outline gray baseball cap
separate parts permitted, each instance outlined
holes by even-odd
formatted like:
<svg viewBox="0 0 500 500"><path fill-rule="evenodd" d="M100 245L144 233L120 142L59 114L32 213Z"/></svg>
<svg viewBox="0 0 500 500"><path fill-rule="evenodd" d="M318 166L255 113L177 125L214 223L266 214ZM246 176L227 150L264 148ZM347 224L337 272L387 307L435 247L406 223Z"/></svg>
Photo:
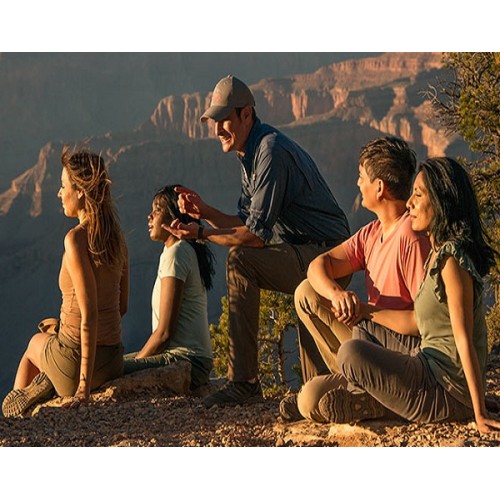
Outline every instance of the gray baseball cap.
<svg viewBox="0 0 500 500"><path fill-rule="evenodd" d="M237 78L229 74L228 76L220 80L215 87L213 93L210 106L201 117L201 121L205 121L210 118L216 121L221 121L227 118L234 108L242 108L246 106L255 106L255 100L253 95L247 85Z"/></svg>

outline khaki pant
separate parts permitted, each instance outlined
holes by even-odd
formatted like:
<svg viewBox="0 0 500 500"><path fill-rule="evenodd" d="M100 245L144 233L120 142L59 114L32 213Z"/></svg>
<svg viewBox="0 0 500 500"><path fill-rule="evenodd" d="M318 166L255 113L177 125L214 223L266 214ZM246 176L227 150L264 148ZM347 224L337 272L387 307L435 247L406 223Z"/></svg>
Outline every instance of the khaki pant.
<svg viewBox="0 0 500 500"><path fill-rule="evenodd" d="M181 353L177 351L168 349L159 354L149 356L142 358L136 359L137 352L125 354L123 360L124 364L123 369L124 374L132 373L140 370L157 368L174 364L180 361L188 361L191 366L191 378L190 389L193 390L209 382L210 373L213 368L213 360L209 358Z"/></svg>
<svg viewBox="0 0 500 500"><path fill-rule="evenodd" d="M260 290L264 289L293 294L297 286L305 279L309 263L317 256L325 252L331 247L319 244L296 245L280 244L262 248L231 247L228 254L226 266L226 277L228 292L229 318L229 363L228 378L233 381L248 381L258 376L258 343L257 339L260 301ZM330 373L314 341L303 325L299 325L299 346L303 378L307 380L315 375Z"/></svg>
<svg viewBox="0 0 500 500"><path fill-rule="evenodd" d="M324 394L333 388L346 387L348 383L343 376L338 373L337 354L342 343L352 338L352 330L336 319L331 308L331 303L315 291L306 278L297 288L294 295L296 311L301 321L308 330L329 370L328 374L304 379L305 384L299 393L297 402L300 413L306 418L319 422L326 421L319 412L318 407L319 401ZM340 283L346 286L345 280L340 280Z"/></svg>
<svg viewBox="0 0 500 500"><path fill-rule="evenodd" d="M340 371L337 362L337 354L341 344L352 337L352 331L345 325L336 319L331 308L331 302L321 296L313 289L308 280L304 280L296 289L294 298L297 313L301 321L310 333L330 373L336 373ZM341 279L337 282L345 288L347 279ZM304 380L305 383L311 378L310 377Z"/></svg>

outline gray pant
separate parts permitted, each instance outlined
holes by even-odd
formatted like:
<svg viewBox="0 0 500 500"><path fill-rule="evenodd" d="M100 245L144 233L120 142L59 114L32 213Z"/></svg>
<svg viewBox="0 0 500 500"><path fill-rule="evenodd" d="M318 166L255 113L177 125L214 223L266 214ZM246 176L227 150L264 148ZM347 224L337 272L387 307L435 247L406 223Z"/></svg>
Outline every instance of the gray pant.
<svg viewBox="0 0 500 500"><path fill-rule="evenodd" d="M137 359L135 357L137 352L126 354L123 359L123 371L125 375L136 371L153 368L158 368L164 366L173 364L179 361L189 361L191 365L191 380L190 389L193 390L209 382L210 373L213 367L213 360L210 358L175 353L168 351L159 354Z"/></svg>
<svg viewBox="0 0 500 500"><path fill-rule="evenodd" d="M339 388L346 388L353 392L367 392L390 410L408 420L423 422L452 421L472 418L473 411L456 400L439 385L420 353L420 337L399 334L370 321L362 321L352 330L352 340L348 340L341 344L335 359L341 372L316 377L305 384L299 393L297 403L300 412L305 418L319 422L327 422L319 410L319 401L326 392Z"/></svg>
<svg viewBox="0 0 500 500"><path fill-rule="evenodd" d="M420 337L403 335L370 322L370 330L357 327L350 330L335 318L328 301L317 294L306 279L297 290L295 295L297 310L312 333L320 350L330 369L330 374L315 377L304 385L299 392L297 402L300 413L306 418L318 422L327 422L319 410L319 401L326 392L339 388L347 388L352 391L359 392L346 378L340 371L340 362L338 357L342 346L353 338L363 340L390 350L413 355L419 352Z"/></svg>
<svg viewBox="0 0 500 500"><path fill-rule="evenodd" d="M231 247L227 256L226 275L228 294L229 316L229 361L228 378L233 381L248 381L258 376L258 343L257 339L260 301L260 290L264 289L293 294L296 288L306 276L308 265L318 255L329 250L330 246L318 244L296 245L280 244L262 248L240 247ZM304 325L299 324L299 345L303 378L307 380L316 375L329 373L314 341Z"/></svg>
<svg viewBox="0 0 500 500"><path fill-rule="evenodd" d="M436 380L421 353L418 344L420 338L400 335L370 321L362 321L353 329L353 339L344 343L339 349L337 360L342 374L349 382L348 388L365 391L395 413L410 421L426 422L451 421L467 419L473 417L473 411L453 398Z"/></svg>

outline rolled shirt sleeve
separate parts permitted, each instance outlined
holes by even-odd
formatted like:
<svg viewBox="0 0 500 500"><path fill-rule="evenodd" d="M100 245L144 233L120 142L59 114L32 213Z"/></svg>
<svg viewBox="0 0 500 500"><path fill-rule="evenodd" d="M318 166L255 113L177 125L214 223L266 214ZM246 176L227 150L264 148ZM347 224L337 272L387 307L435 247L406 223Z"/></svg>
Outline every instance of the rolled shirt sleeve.
<svg viewBox="0 0 500 500"><path fill-rule="evenodd" d="M307 244L313 242L328 242L333 246L345 240L349 235L347 219L340 208L313 160L303 149L290 139L272 127L261 123L257 120L254 125L248 139L244 155L238 155L241 165L242 189L238 207L238 215L251 232L263 240L267 244L286 242L292 244Z"/></svg>
<svg viewBox="0 0 500 500"><path fill-rule="evenodd" d="M245 224L251 232L267 243L273 238L273 228L278 218L286 207L290 192L287 188L289 171L284 162L283 155L283 151L275 150L272 154L269 152L259 159L258 163L259 167L255 172L252 180L254 189L248 209L248 214L245 220Z"/></svg>

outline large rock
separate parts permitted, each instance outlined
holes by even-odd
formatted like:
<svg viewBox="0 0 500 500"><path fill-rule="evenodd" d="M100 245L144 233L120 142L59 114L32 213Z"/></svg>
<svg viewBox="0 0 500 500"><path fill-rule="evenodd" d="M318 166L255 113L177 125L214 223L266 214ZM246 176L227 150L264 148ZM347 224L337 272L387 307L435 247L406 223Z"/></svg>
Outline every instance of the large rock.
<svg viewBox="0 0 500 500"><path fill-rule="evenodd" d="M168 395L188 394L191 381L191 366L189 362L185 361L180 361L173 364L158 368L142 370L129 374L113 380L105 384L91 394L91 402L102 402L121 400L134 397L140 393L158 393L163 396ZM61 407L71 399L67 397L56 397L42 404L36 405L29 414L33 416L39 412L42 407Z"/></svg>
<svg viewBox="0 0 500 500"><path fill-rule="evenodd" d="M188 394L191 381L191 364L186 361L177 361L179 362L159 368L142 370L123 376L108 383L103 386L100 390L114 398L119 398L131 393L136 393L145 391L166 392L177 394Z"/></svg>

